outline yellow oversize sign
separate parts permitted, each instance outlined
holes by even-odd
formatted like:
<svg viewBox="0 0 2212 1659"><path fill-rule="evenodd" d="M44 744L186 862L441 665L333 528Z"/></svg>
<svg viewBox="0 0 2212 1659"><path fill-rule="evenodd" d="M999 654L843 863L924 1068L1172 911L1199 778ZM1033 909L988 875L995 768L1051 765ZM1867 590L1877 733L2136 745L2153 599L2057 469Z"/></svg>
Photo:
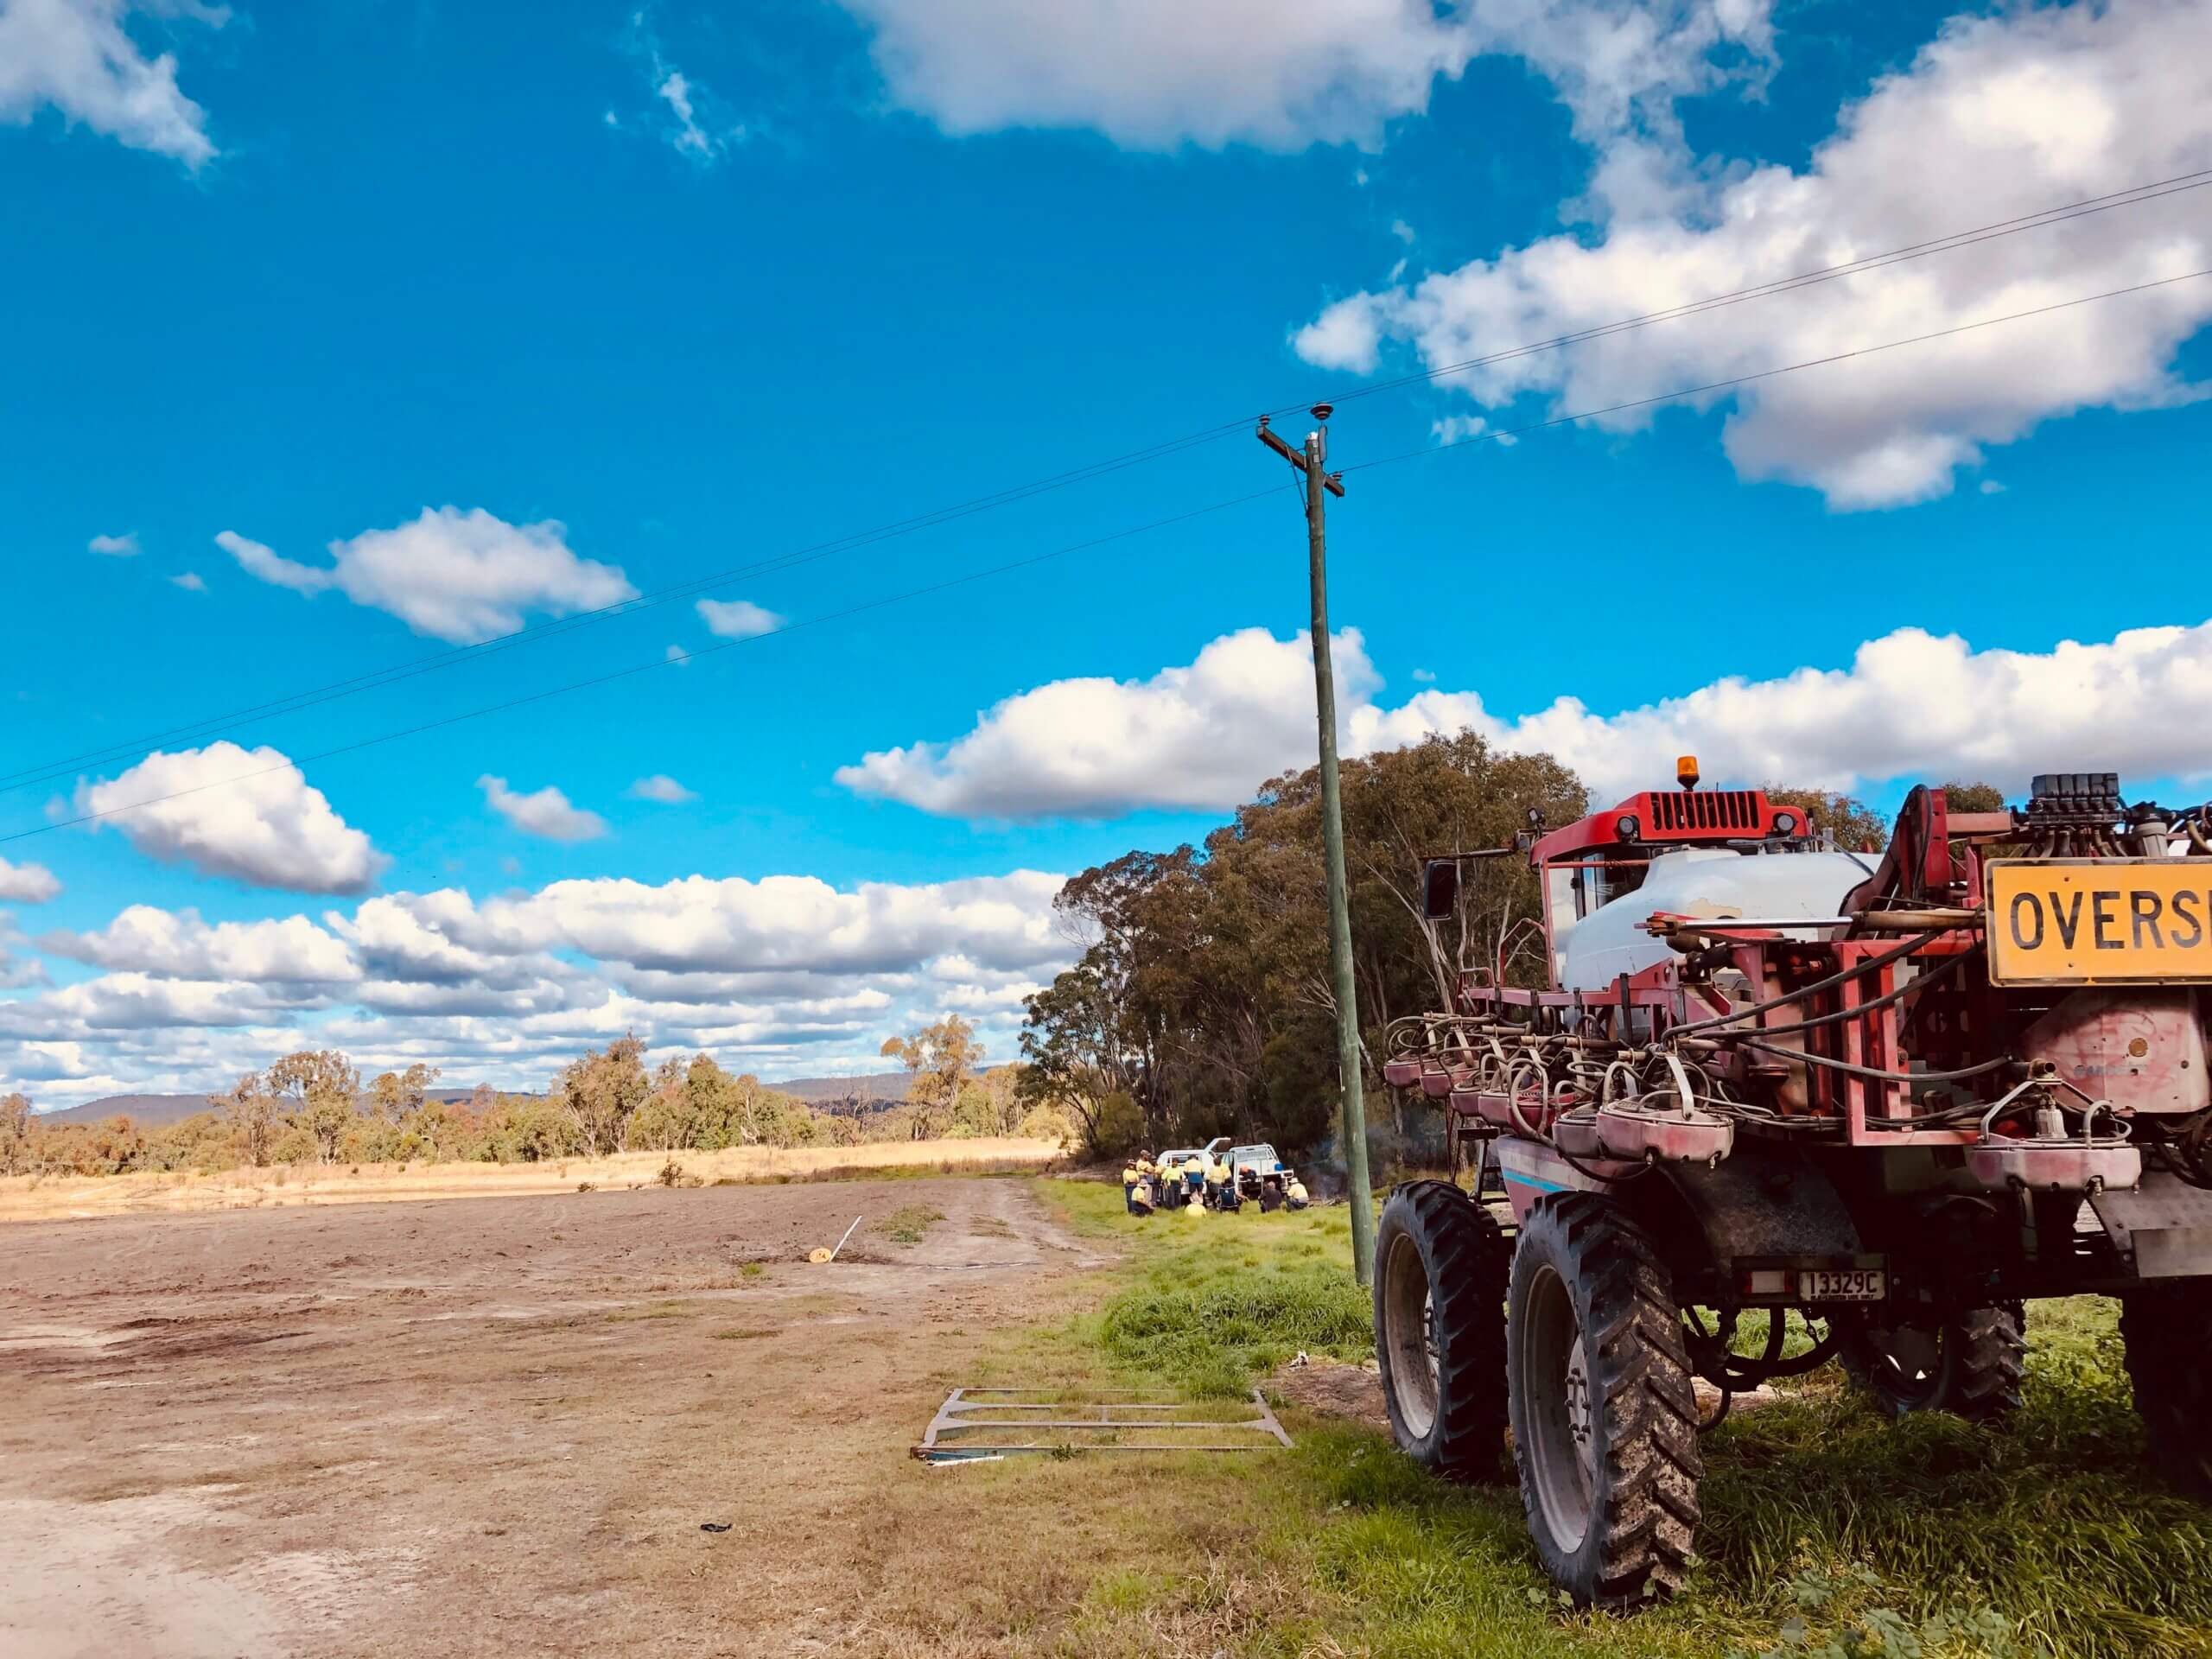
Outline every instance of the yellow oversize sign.
<svg viewBox="0 0 2212 1659"><path fill-rule="evenodd" d="M1990 981L1999 985L2175 982L2212 980L2212 859L1999 861L1986 866L1986 932Z"/></svg>

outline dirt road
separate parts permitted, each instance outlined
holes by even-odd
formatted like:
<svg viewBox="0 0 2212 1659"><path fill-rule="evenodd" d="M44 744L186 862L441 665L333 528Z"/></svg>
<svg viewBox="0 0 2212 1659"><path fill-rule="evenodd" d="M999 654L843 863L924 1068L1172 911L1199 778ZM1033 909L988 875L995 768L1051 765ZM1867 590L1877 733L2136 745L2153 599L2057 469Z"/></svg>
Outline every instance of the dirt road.
<svg viewBox="0 0 2212 1659"><path fill-rule="evenodd" d="M0 1651L25 1659L213 1659L238 1655L922 1653L966 1649L933 1637L941 1608L989 1592L932 1522L948 1475L912 1463L905 1451L948 1387L964 1379L996 1328L1064 1309L1075 1272L1096 1263L1016 1179L907 1179L16 1223L0 1236ZM1049 1572L1052 1548L1015 1509L1023 1573ZM836 1264L804 1262L858 1215L862 1224Z"/></svg>

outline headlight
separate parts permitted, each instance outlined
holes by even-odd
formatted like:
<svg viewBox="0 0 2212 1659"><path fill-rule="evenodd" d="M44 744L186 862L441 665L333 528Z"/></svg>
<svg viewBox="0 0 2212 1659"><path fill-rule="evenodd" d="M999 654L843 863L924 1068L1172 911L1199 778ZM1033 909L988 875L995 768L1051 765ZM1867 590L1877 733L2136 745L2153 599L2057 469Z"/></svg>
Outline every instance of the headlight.
<svg viewBox="0 0 2212 1659"><path fill-rule="evenodd" d="M1773 820L1774 831L1777 836L1789 836L1796 833L1798 822L1794 813L1785 810L1776 814Z"/></svg>

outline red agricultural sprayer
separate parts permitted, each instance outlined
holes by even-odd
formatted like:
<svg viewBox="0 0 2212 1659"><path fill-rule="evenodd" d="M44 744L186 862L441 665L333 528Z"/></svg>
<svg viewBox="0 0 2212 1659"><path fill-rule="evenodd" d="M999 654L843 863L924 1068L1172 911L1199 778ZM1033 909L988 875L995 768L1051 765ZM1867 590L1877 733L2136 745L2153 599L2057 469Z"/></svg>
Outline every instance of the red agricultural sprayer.
<svg viewBox="0 0 2212 1659"><path fill-rule="evenodd" d="M1502 1474L1508 1425L1530 1533L1550 1574L1580 1603L1626 1607L1680 1584L1699 1516L1700 1432L1726 1413L1730 1393L1836 1360L1886 1408L1994 1415L2018 1403L2024 1300L2092 1292L2120 1297L2128 1368L2160 1468L2202 1491L2212 1485L2212 1084L2202 985L2212 979L2212 810L2122 805L2113 774L2041 776L2024 811L1951 812L1942 790L1913 790L1885 854L1846 852L1758 791L1703 791L1687 759L1677 790L1648 791L1568 826L1519 838L1542 890L1548 989L1510 987L1501 966L1462 976L1451 1008L1392 1026L1384 1075L1446 1109L1454 1162L1473 1182L1417 1181L1394 1191L1378 1228L1374 1308L1384 1394L1398 1443L1437 1473L1467 1480ZM1456 913L1464 852L1427 864L1427 910L1433 925ZM1738 1337L1743 1314L1765 1315L1764 1341ZM1694 1375L1720 1390L1703 1422ZM1789 1352L1791 1310L1811 1350Z"/></svg>

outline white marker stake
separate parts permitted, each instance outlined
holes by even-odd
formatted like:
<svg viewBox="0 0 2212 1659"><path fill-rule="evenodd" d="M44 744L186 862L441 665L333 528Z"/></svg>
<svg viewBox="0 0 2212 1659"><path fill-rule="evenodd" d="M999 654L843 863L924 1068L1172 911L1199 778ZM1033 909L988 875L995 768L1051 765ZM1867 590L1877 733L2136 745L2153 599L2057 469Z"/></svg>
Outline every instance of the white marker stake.
<svg viewBox="0 0 2212 1659"><path fill-rule="evenodd" d="M832 1249L829 1260L834 1262L844 1243L849 1240L852 1231L857 1228L862 1217L857 1217L841 1238L839 1244Z"/></svg>

